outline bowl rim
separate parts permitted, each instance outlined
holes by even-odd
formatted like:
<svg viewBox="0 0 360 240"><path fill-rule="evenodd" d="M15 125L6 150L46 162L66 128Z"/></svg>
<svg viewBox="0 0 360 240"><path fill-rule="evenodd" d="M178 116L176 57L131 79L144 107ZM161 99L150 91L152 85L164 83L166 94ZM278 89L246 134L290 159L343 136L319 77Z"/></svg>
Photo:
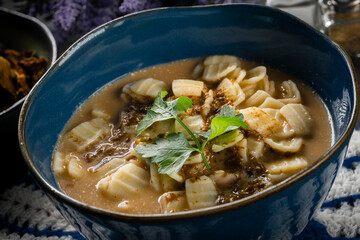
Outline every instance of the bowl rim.
<svg viewBox="0 0 360 240"><path fill-rule="evenodd" d="M197 218L207 217L246 207L283 190L298 182L312 173L322 165L337 151L341 148L351 136L356 124L356 120L359 113L359 88L356 73L350 57L343 48L334 42L327 36L314 28L304 21L291 14L279 9L263 5L239 3L241 4L220 4L182 7L164 7L146 10L119 17L105 23L97 27L80 38L67 49L56 61L53 65L36 84L31 90L21 109L18 125L18 135L20 148L25 161L30 171L45 192L59 201L79 210L85 212L101 217L105 216L110 219L117 220L143 222L160 222L177 221L196 217ZM47 182L35 165L28 153L24 139L24 123L30 103L36 89L40 86L48 73L64 59L81 45L83 39L91 38L98 31L102 28L110 26L120 21L124 21L129 19L133 20L146 14L151 13L159 13L178 9L183 10L197 8L233 7L235 6L239 7L244 6L250 6L254 8L261 8L267 11L272 11L276 13L300 23L315 34L320 36L337 50L345 60L350 72L354 89L354 101L355 105L350 117L349 123L346 129L340 136L338 140L322 156L307 167L278 184L276 184L260 192L244 198L228 203L200 209L168 214L131 214L112 211L93 206L80 201L69 196L60 190L56 189L53 185Z"/></svg>
<svg viewBox="0 0 360 240"><path fill-rule="evenodd" d="M52 53L52 58L51 60L49 59L48 67L46 71L48 71L50 68L55 62L57 58L57 46L56 41L52 33L45 23L38 19L29 15L24 14L20 12L9 9L8 8L0 7L0 12L4 12L8 14L10 14L16 17L21 18L32 23L37 25L42 29L49 40L50 40ZM11 112L15 109L25 101L25 99L29 93L27 95L20 99L4 110L0 112L0 117L6 115Z"/></svg>

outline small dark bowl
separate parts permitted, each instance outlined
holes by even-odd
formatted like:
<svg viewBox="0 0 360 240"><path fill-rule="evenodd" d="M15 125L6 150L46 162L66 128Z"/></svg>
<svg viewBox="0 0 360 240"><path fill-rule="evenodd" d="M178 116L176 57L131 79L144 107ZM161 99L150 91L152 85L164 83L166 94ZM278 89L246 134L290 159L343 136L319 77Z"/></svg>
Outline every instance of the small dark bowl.
<svg viewBox="0 0 360 240"><path fill-rule="evenodd" d="M277 9L261 6L240 4L189 8L167 8L148 11L114 20L96 29L78 41L62 55L30 93L22 109L19 124L19 137L23 155L33 175L67 220L73 224L79 232L89 239L273 239L289 239L301 233L317 208L322 204L343 161L356 120L359 93L353 67L348 57L341 48L324 35L293 16ZM79 105L89 98L93 93L117 78L146 67L177 60L204 56L213 54L233 54L246 59L256 61L287 72L311 87L324 101L332 118L334 131L334 143L322 157L305 169L286 180L257 194L231 203L198 210L171 214L143 215L121 214L93 207L78 201L66 195L61 191L51 170L51 157L59 135L67 122Z"/></svg>
<svg viewBox="0 0 360 240"><path fill-rule="evenodd" d="M35 50L37 54L45 57L48 61L47 69L54 63L57 57L57 48L55 40L52 34L46 25L36 18L4 8L0 8L0 46L8 48L18 51ZM22 156L18 145L17 130L20 110L25 98L24 97L13 104L8 108L0 112L0 152L11 154L11 158L4 162L8 170L13 173L10 177L14 179L21 173L21 166L23 165ZM10 184L9 177L7 175L5 183ZM4 181L2 181L1 187L5 187Z"/></svg>

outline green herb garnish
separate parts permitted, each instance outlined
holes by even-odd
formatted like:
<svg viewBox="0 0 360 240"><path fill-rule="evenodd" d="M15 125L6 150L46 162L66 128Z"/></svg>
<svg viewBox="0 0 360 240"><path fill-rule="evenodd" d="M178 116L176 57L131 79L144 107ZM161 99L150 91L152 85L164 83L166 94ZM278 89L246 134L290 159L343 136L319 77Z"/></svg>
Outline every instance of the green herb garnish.
<svg viewBox="0 0 360 240"><path fill-rule="evenodd" d="M235 107L224 106L218 117L212 119L209 131L195 134L204 138L202 145L200 143L193 132L182 122L178 115L178 111L185 111L189 108L192 108L192 101L188 98L183 96L175 100L166 102L162 99L168 94L164 91L159 93L154 102L154 104L139 124L136 130L139 135L154 123L160 121L171 119L175 119L189 134L195 143L196 148L191 146L184 135L185 134L179 133L170 134L165 138L157 139L156 144L148 144L145 146L136 147L135 150L144 157L151 158L151 163L157 163L159 167L159 173L164 174L169 174L180 171L184 163L189 157L191 153L195 151L200 153L203 161L209 170L210 166L204 154L204 148L209 141L223 134L241 127L247 130L247 126L243 121L243 115L241 114L235 115Z"/></svg>
<svg viewBox="0 0 360 240"><path fill-rule="evenodd" d="M192 152L197 151L197 149L191 146L187 140L183 133L175 133L167 135L166 138L160 138L156 140L156 144L149 144L145 146L141 146L134 148L138 153L142 154L143 157L150 158L152 163L157 163L159 166L159 173L164 174L169 174L180 171L184 163L189 157Z"/></svg>

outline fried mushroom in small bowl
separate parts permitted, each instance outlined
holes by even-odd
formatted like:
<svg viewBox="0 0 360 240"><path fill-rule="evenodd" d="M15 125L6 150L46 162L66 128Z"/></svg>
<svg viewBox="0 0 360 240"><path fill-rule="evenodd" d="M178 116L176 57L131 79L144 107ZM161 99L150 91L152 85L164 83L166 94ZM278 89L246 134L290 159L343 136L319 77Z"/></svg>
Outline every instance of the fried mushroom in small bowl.
<svg viewBox="0 0 360 240"><path fill-rule="evenodd" d="M0 150L7 156L12 156L5 163L7 169L14 174L4 176L3 183L11 184L11 179L20 176L26 168L23 165L22 156L18 146L17 129L20 110L26 96L30 90L57 58L57 48L55 40L52 34L46 25L36 18L5 8L0 8L0 108L0 131L1 135L0 142Z"/></svg>

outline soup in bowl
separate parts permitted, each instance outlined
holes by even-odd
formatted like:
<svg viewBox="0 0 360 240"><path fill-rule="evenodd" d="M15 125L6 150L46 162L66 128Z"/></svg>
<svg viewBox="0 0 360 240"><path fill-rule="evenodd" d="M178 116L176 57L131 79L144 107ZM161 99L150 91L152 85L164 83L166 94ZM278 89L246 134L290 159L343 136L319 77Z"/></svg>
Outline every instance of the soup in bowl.
<svg viewBox="0 0 360 240"><path fill-rule="evenodd" d="M55 64L31 92L22 109L19 125L19 138L25 160L36 179L66 218L87 238L115 238L164 239L212 238L232 236L249 239L286 239L300 234L326 196L345 155L349 139L354 128L357 113L358 89L351 64L346 54L328 38L294 17L279 10L261 6L245 5L226 5L221 6L186 8L168 8L149 11L114 20L96 29L75 43Z"/></svg>

